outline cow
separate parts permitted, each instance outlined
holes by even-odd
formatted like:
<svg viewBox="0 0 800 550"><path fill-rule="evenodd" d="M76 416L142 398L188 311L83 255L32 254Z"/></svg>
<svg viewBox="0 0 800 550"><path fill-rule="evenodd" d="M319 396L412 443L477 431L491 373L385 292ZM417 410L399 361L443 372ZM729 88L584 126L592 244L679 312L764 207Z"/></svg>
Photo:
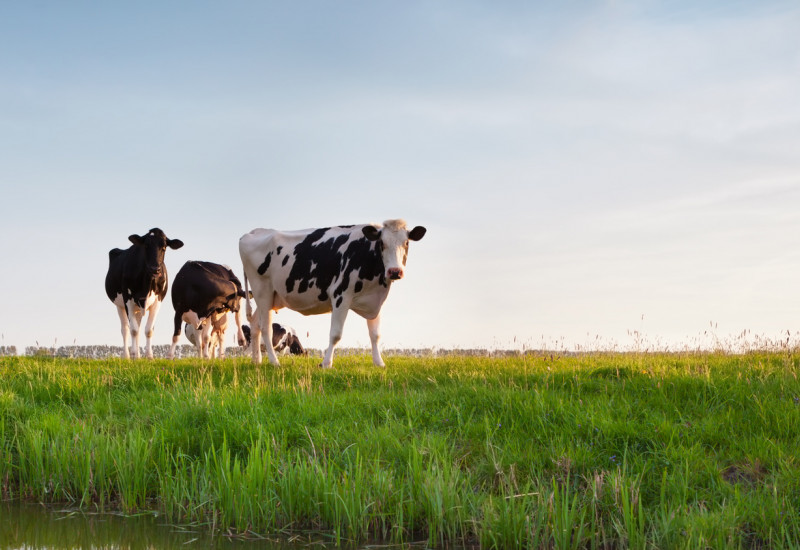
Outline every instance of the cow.
<svg viewBox="0 0 800 550"><path fill-rule="evenodd" d="M219 346L221 351L224 347L224 341L221 340L227 328L228 315L225 313L220 315L215 314L197 329L192 325L188 323L184 323L184 333L189 341L197 348L200 355L202 351L201 337L208 347L208 354L211 359L216 358L216 351ZM210 325L210 334L206 335L201 333ZM223 358L225 354L220 351L220 357ZM242 327L244 329L246 325Z"/></svg>
<svg viewBox="0 0 800 550"><path fill-rule="evenodd" d="M307 351L303 347L294 328L282 325L278 323L272 323L272 343L273 347L277 353L289 353L293 355L307 355ZM251 330L249 325L243 325L243 330L248 347L251 345ZM265 344L261 343L262 352L266 350Z"/></svg>
<svg viewBox="0 0 800 550"><path fill-rule="evenodd" d="M180 239L169 239L161 229L153 228L145 236L130 235L129 240L133 245L124 250L116 248L109 251L109 267L105 281L106 295L117 307L120 320L123 343L124 355L127 360L133 355L136 359L140 359L139 338L141 324L144 314L148 312L147 323L145 327L146 343L146 357L153 359L151 343L156 317L168 288L168 277L164 260L166 248L179 249L185 244ZM129 352L129 332L132 337L131 347Z"/></svg>
<svg viewBox="0 0 800 550"><path fill-rule="evenodd" d="M196 343L200 357L208 358L213 333L220 348L220 359L225 357L224 335L227 327L227 318L229 311L234 313L237 329L237 340L240 345L245 345L240 313L240 302L244 295L241 283L230 268L215 263L202 261L187 261L182 267L173 281L172 300L175 313L173 338L168 358L174 358L175 350L180 337L182 324L185 322L193 327L198 336Z"/></svg>
<svg viewBox="0 0 800 550"><path fill-rule="evenodd" d="M420 241L427 231L421 225L409 230L404 220L387 220L383 225L372 224L341 226L285 232L269 229L255 229L239 238L239 248L244 270L246 296L251 283L258 314L252 325L253 338L252 361L257 364L262 361L260 341L262 329L268 342L273 338L272 319L274 311L286 307L305 315L332 313L329 343L322 361L322 368L332 368L334 350L341 338L343 327L348 311L352 310L367 320L374 366L385 366L378 347L381 308L388 295L392 283L404 277L409 241ZM267 345L268 360L276 367L280 364L273 348ZM249 295L246 299L247 316L252 316Z"/></svg>

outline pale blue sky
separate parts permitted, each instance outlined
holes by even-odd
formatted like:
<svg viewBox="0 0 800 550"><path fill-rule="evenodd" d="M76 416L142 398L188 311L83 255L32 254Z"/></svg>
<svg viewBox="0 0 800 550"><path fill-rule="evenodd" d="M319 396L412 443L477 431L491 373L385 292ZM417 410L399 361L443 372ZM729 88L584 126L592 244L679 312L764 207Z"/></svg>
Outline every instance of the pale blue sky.
<svg viewBox="0 0 800 550"><path fill-rule="evenodd" d="M406 279L394 286L384 309L384 347L539 347L543 343L633 345L629 330L643 331L651 342L678 347L692 342L713 324L722 338L744 331L773 338L800 330L800 6L795 2L339 2L193 1L163 2L5 2L0 5L0 259L2 345L121 344L118 318L103 289L108 249L127 246L127 236L157 226L187 245L166 255L171 276L190 258L229 264L241 276L237 239L255 226L294 229L402 218L429 228L427 236L411 248ZM310 348L326 347L329 316L305 318L282 309L276 320L295 326ZM354 314L349 316L342 345L367 346L366 324ZM170 343L173 310L168 298L159 316L154 344Z"/></svg>

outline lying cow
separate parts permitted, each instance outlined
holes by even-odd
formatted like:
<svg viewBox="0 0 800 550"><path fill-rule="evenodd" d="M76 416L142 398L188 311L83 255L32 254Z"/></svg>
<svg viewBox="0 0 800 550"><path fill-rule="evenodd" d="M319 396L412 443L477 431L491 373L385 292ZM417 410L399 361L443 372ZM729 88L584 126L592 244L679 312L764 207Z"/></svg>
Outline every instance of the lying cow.
<svg viewBox="0 0 800 550"><path fill-rule="evenodd" d="M137 360L140 356L139 339L141 324L145 312L149 312L145 329L146 341L146 357L153 358L151 343L156 317L168 288L168 277L164 260L166 248L179 249L184 245L180 239L168 239L161 229L153 228L144 236L132 235L128 237L132 245L127 249L114 248L109 253L109 267L105 281L105 287L108 298L116 305L120 320L125 358L130 358L132 354ZM132 341L129 352L129 332L132 337Z"/></svg>
<svg viewBox="0 0 800 550"><path fill-rule="evenodd" d="M233 312L237 328L237 340L240 345L245 345L240 313L240 300L245 295L240 281L228 267L209 262L199 261L187 261L173 280L172 300L175 313L172 345L169 352L169 358L173 358L180 337L181 327L184 322L192 326L196 334L196 343L199 355L204 358L209 358L209 347L214 337L220 348L220 357L224 358L225 354L224 337L227 326L227 317L229 312Z"/></svg>
<svg viewBox="0 0 800 550"><path fill-rule="evenodd" d="M275 352L280 353L289 353L293 355L306 355L307 353L303 347L295 331L292 327L284 326L277 323L272 323L272 342ZM248 348L251 344L251 330L248 324L242 326ZM261 342L262 352L267 350L265 345Z"/></svg>
<svg viewBox="0 0 800 550"><path fill-rule="evenodd" d="M268 342L273 338L272 319L274 310L286 307L306 315L332 312L329 345L324 355L322 368L332 367L334 350L341 338L343 327L348 311L352 310L366 319L372 348L373 363L377 366L385 366L378 347L380 311L393 281L403 278L409 243L423 238L427 230L420 225L409 230L403 220L389 220L382 225L355 225L287 232L270 229L256 229L240 237L239 248L244 270L246 295L250 282L257 307L257 317L253 323L252 357L255 364L262 361L260 341L263 328ZM269 345L266 350L270 362L277 366L279 362L274 350ZM252 313L249 296L246 301L248 319Z"/></svg>

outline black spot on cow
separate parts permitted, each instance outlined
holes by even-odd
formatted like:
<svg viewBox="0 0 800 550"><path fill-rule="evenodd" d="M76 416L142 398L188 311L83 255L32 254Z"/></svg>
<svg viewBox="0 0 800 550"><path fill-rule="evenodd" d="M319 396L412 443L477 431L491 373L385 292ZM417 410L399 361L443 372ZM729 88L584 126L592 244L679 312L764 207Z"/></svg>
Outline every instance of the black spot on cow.
<svg viewBox="0 0 800 550"><path fill-rule="evenodd" d="M289 259L289 255L285 256L282 262L282 266L284 266L288 263Z"/></svg>
<svg viewBox="0 0 800 550"><path fill-rule="evenodd" d="M316 280L318 288L322 289L319 299L323 301L328 300L326 291L339 271L341 264L341 254L338 249L349 239L347 234L321 241L330 228L323 228L314 231L307 236L302 242L295 246L294 251L295 260L286 282L287 292L293 292L296 282L299 283L298 292L302 293L309 288L309 284L312 280Z"/></svg>
<svg viewBox="0 0 800 550"><path fill-rule="evenodd" d="M363 287L363 282L359 280L355 283L354 290L357 293L361 291Z"/></svg>
<svg viewBox="0 0 800 550"><path fill-rule="evenodd" d="M266 255L264 262L258 267L257 272L261 275L263 275L269 267L269 266L271 262L271 257L272 253L271 252Z"/></svg>
<svg viewBox="0 0 800 550"><path fill-rule="evenodd" d="M380 240L372 241L364 237L351 240L351 234L346 233L336 237L324 238L331 228L322 228L312 232L294 248L294 263L286 281L287 292L293 292L297 284L297 293L302 293L315 285L320 291L318 298L321 302L329 300L328 290L338 276L339 281L333 292L333 298L340 298L349 287L353 278L361 283L359 289L363 288L363 281L378 279L381 285L387 286L384 266L381 255L382 244ZM337 307L343 302L337 299Z"/></svg>
<svg viewBox="0 0 800 550"><path fill-rule="evenodd" d="M342 295L341 297L340 295L336 302L336 306L337 308L341 306L343 299Z"/></svg>
<svg viewBox="0 0 800 550"><path fill-rule="evenodd" d="M284 246L278 246L276 250L276 256L279 256L281 254L283 247Z"/></svg>

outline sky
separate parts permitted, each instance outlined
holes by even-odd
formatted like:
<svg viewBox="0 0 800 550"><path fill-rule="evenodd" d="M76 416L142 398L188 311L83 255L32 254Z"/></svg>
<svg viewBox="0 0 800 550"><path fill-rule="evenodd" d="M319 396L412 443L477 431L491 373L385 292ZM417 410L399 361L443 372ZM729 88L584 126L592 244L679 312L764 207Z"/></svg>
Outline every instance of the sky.
<svg viewBox="0 0 800 550"><path fill-rule="evenodd" d="M118 2L0 2L0 287L5 306L0 311L0 346L122 345L118 315L103 291L109 249L129 246L127 237L157 227L186 245L165 255L171 278L188 259L228 264L241 277L238 238L257 226L289 230L400 219L428 228L424 239L411 245L405 279L393 285L381 317L384 348L534 349L544 347L627 349L641 345L675 349L714 339L797 337L800 325L800 4L793 1L724 2L664 1L481 2L466 0L380 2L197 0ZM307 348L327 347L330 315L307 317L282 309L275 320L296 328ZM341 346L368 347L367 323L350 313ZM157 319L154 344L170 344L174 311L168 297Z"/></svg>

